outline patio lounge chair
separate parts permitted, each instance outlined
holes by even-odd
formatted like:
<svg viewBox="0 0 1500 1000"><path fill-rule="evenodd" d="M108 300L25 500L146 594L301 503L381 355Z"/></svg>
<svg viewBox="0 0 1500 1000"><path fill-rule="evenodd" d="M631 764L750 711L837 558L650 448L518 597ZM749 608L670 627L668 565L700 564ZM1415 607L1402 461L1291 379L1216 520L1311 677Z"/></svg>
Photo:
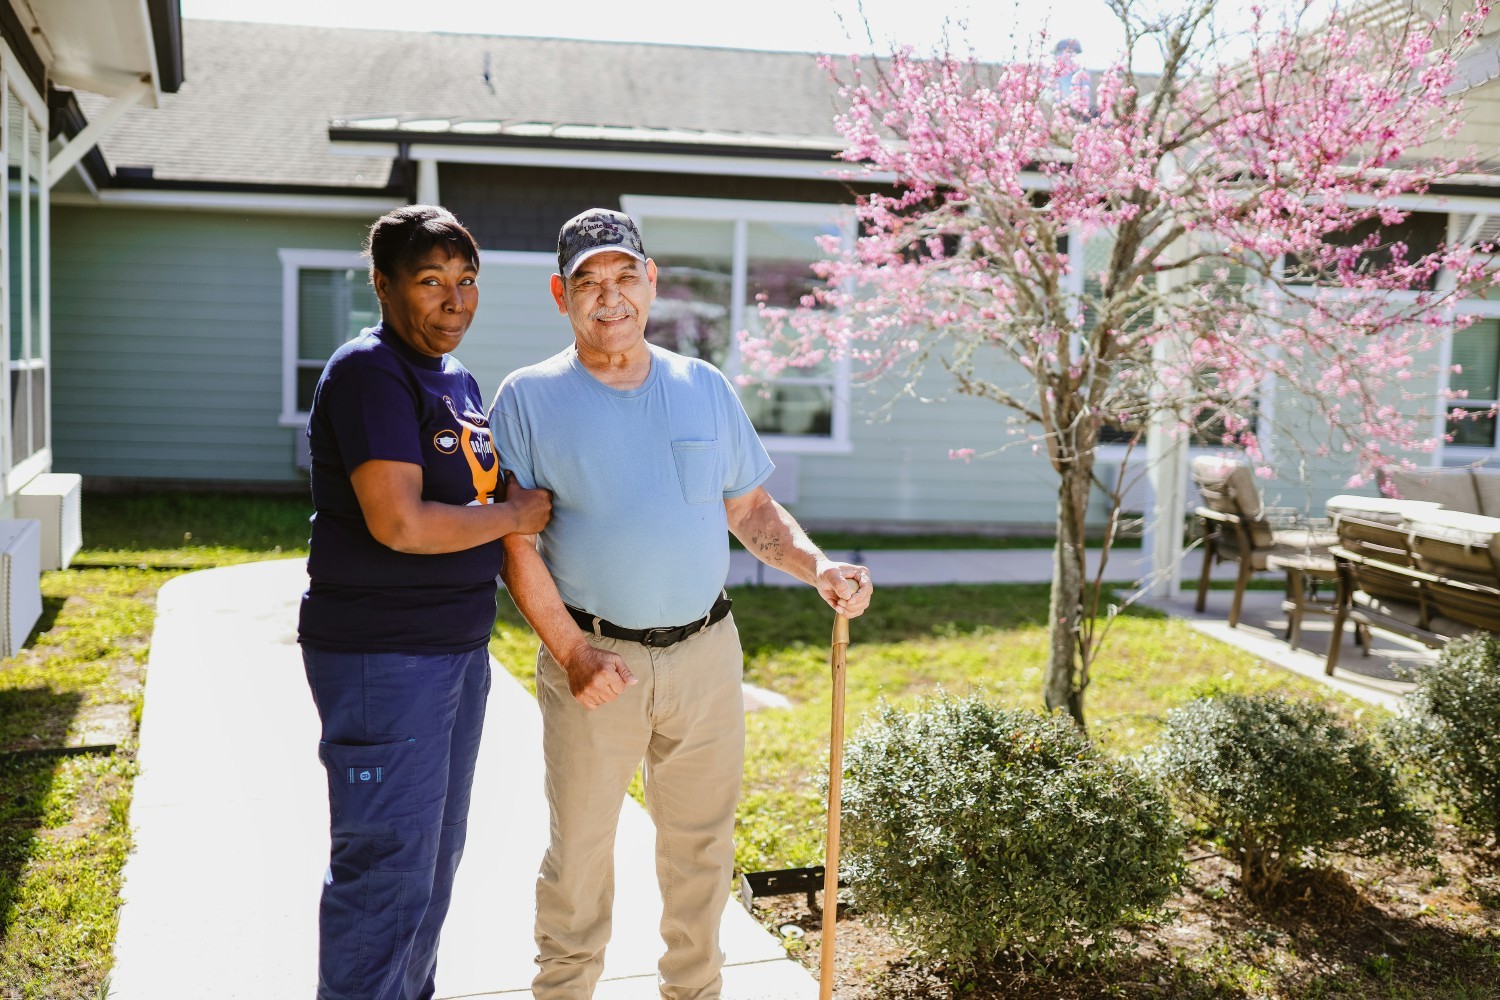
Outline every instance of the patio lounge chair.
<svg viewBox="0 0 1500 1000"><path fill-rule="evenodd" d="M1204 611L1212 567L1215 563L1236 562L1239 568L1228 618L1229 627L1238 626L1245 590L1252 574L1276 568L1268 563L1275 556L1327 557L1330 578L1334 567L1327 550L1337 540L1333 531L1302 526L1274 526L1267 515L1250 469L1243 463L1202 455L1192 461L1191 474L1204 502L1195 512L1202 522L1204 556L1196 597L1196 610Z"/></svg>

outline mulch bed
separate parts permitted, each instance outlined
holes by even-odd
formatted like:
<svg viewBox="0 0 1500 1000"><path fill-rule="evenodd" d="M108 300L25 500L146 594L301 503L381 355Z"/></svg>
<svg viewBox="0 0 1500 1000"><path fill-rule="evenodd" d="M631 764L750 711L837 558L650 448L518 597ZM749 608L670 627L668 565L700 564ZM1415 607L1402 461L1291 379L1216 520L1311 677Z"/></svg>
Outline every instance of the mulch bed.
<svg viewBox="0 0 1500 1000"><path fill-rule="evenodd" d="M1434 868L1411 868L1352 858L1341 858L1336 868L1297 874L1272 907L1252 905L1238 890L1236 868L1201 845L1192 845L1188 875L1162 923L1121 931L1122 952L1107 970L1047 969L1004 962L971 979L952 976L941 965L920 963L879 919L842 906L837 930L834 995L841 1000L1087 1000L1106 997L1210 998L1314 996L1500 998L1500 852L1493 843L1475 844L1450 827L1443 827ZM752 912L773 933L788 925L802 932L783 936L793 957L817 974L820 961L822 913L802 895L756 898Z"/></svg>

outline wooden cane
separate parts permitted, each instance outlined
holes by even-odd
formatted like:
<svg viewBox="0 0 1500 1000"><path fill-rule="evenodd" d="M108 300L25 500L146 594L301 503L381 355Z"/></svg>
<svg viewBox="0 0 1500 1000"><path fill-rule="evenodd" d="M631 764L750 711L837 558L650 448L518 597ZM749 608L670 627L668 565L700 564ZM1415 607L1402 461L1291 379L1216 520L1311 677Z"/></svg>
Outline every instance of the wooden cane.
<svg viewBox="0 0 1500 1000"><path fill-rule="evenodd" d="M842 763L844 734L846 650L849 640L849 625L847 617L837 615L834 623L830 658L833 686L826 852L823 904L820 979L820 1000L831 1000L833 994L835 939L838 898Z"/></svg>

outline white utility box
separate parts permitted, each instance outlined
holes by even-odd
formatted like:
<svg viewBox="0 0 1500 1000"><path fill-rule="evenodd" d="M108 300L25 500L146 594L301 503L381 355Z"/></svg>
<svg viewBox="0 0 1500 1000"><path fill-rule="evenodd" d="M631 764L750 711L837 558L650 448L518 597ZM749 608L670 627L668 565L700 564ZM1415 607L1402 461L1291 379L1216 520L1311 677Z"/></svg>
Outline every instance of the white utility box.
<svg viewBox="0 0 1500 1000"><path fill-rule="evenodd" d="M40 567L43 571L67 568L82 544L81 515L81 494L82 478L79 474L61 473L47 473L35 477L15 495L16 517L38 520L41 526L41 558Z"/></svg>
<svg viewBox="0 0 1500 1000"><path fill-rule="evenodd" d="M40 570L41 529L38 521L30 519L0 521L0 658L9 657L19 652L41 615Z"/></svg>

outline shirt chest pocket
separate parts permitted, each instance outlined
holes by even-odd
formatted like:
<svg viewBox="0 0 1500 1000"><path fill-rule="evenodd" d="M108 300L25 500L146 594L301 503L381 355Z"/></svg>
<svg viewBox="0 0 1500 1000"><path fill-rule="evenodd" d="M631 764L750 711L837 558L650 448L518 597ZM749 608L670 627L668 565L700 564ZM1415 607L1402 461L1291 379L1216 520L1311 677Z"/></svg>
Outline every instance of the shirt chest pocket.
<svg viewBox="0 0 1500 1000"><path fill-rule="evenodd" d="M719 462L719 446L716 440L699 440L695 441L673 441L672 446L674 459L680 485L685 501L690 504L708 503L722 498L722 475Z"/></svg>

